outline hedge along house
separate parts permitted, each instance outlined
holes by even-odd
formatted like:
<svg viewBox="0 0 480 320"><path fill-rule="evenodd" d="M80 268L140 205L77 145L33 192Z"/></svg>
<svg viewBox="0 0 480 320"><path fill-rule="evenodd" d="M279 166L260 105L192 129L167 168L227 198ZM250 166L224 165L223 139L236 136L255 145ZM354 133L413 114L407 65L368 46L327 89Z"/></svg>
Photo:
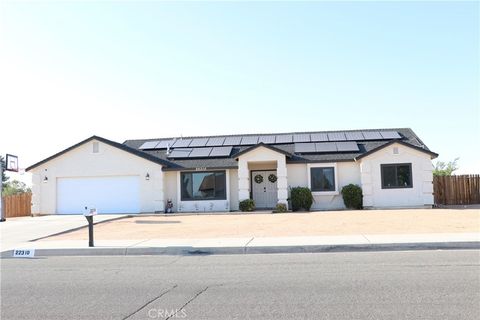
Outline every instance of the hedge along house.
<svg viewBox="0 0 480 320"><path fill-rule="evenodd" d="M363 193L363 203L366 208L430 207L433 203L432 168L431 160L438 155L429 150L411 129L378 129L370 130L316 132L252 135L214 136L135 140L127 140L122 144L99 137L93 136L27 168L33 175L32 214L81 214L85 207L96 208L99 213L126 213L163 212L168 199L172 200L174 212L204 212L238 210L239 201L250 198L255 201L257 208L273 208L278 202L287 204L290 187L302 186L311 188L315 200L312 209L344 209L341 188L351 183L361 186Z"/></svg>

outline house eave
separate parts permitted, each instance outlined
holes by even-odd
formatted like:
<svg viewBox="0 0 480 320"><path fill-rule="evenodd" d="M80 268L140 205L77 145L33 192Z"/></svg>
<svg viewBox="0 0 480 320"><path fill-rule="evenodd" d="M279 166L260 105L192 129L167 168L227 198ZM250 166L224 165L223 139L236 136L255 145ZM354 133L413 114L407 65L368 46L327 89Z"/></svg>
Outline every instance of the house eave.
<svg viewBox="0 0 480 320"><path fill-rule="evenodd" d="M234 169L238 169L238 166L210 166L212 167L206 166L208 167L164 167L163 166L162 171L168 172L177 171L195 171L214 170L223 170Z"/></svg>
<svg viewBox="0 0 480 320"><path fill-rule="evenodd" d="M289 157L293 156L290 153L270 145L261 142L257 144L249 147L241 151L234 155L234 159L236 159L236 160L241 156L254 150L260 147L263 147L267 149L271 150L275 152L280 153L288 157Z"/></svg>
<svg viewBox="0 0 480 320"><path fill-rule="evenodd" d="M438 157L438 154L429 150L416 146L398 139L394 139L378 147L368 151L354 158L354 162L362 159L372 154L396 143L413 149L417 151L425 153L429 155L430 155L431 159L434 159Z"/></svg>
<svg viewBox="0 0 480 320"><path fill-rule="evenodd" d="M55 159L84 144L94 140L104 143L144 159L158 164L163 166L167 166L170 164L164 160L150 155L141 151L134 149L122 144L113 141L99 136L94 135L90 137L61 151L34 164L26 168L25 171L28 172L50 161Z"/></svg>

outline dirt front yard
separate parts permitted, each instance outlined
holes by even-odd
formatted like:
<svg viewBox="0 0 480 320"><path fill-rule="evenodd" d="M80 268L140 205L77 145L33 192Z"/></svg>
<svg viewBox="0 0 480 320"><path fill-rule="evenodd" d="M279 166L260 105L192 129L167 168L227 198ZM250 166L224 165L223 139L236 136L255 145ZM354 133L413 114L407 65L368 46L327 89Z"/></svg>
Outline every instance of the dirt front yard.
<svg viewBox="0 0 480 320"><path fill-rule="evenodd" d="M408 209L400 210L330 211L326 212L292 213L273 214L269 213L254 213L215 215L188 215L182 216L142 215L101 223L95 226L95 238L103 240L118 240L168 238L196 239L203 238L270 237L343 235L366 234L408 234L431 233L473 233L480 232L480 209L472 209L456 210L452 209ZM45 239L46 240L74 240L87 239L88 235L86 228Z"/></svg>

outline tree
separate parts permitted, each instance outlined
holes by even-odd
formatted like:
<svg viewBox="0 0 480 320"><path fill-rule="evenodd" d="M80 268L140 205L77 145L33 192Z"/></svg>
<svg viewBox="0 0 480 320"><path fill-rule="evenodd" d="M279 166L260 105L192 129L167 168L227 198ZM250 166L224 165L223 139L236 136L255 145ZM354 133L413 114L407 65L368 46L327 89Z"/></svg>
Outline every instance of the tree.
<svg viewBox="0 0 480 320"><path fill-rule="evenodd" d="M3 195L7 196L8 195L13 195L17 194L30 193L31 189L23 182L16 180L11 180L13 181L6 182L3 191Z"/></svg>
<svg viewBox="0 0 480 320"><path fill-rule="evenodd" d="M458 167L457 163L459 159L458 157L451 161L447 162L439 161L436 162L435 167L433 171L433 175L436 176L451 176L453 172L457 170L459 168Z"/></svg>
<svg viewBox="0 0 480 320"><path fill-rule="evenodd" d="M6 165L5 160L3 156L0 156L0 158L1 166L3 167L2 176L2 189L6 187L6 184L9 178L8 177L5 172Z"/></svg>

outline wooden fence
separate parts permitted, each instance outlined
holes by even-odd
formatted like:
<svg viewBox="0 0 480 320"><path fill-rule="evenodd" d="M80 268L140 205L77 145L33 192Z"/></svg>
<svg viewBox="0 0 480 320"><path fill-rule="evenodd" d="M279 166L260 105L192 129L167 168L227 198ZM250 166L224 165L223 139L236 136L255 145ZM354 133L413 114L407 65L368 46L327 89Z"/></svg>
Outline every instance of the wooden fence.
<svg viewBox="0 0 480 320"><path fill-rule="evenodd" d="M454 175L452 176L435 176L433 180L434 192L434 201L436 205L457 205L480 204L480 175Z"/></svg>
<svg viewBox="0 0 480 320"><path fill-rule="evenodd" d="M31 201L32 193L25 193L23 194L4 196L3 199L4 200L3 204L5 207L5 217L7 218L12 217L31 216Z"/></svg>

